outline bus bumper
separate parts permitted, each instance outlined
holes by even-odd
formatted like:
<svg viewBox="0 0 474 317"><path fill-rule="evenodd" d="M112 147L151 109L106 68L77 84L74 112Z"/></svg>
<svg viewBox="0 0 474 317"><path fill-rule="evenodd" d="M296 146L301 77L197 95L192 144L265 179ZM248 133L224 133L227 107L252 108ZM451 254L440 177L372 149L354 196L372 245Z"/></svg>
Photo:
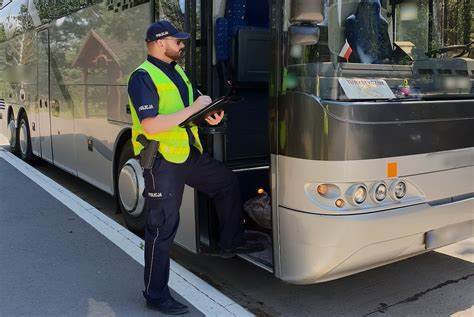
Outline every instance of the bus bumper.
<svg viewBox="0 0 474 317"><path fill-rule="evenodd" d="M276 275L283 280L298 284L307 284L328 281L397 261L426 251L430 249L453 243L473 236L474 199L472 197L454 202L432 206L427 203L368 214L336 216L312 214L289 209L279 206L278 211L279 248L275 248Z"/></svg>

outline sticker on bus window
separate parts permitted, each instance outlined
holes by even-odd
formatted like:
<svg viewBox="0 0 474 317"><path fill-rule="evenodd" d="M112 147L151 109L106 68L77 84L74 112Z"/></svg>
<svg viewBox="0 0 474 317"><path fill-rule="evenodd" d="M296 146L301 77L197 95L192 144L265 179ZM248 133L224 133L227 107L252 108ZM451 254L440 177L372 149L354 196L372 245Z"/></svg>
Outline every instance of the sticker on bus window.
<svg viewBox="0 0 474 317"><path fill-rule="evenodd" d="M351 78L338 78L339 82L347 98L352 99L394 99L395 95L394 94L384 79L373 79Z"/></svg>

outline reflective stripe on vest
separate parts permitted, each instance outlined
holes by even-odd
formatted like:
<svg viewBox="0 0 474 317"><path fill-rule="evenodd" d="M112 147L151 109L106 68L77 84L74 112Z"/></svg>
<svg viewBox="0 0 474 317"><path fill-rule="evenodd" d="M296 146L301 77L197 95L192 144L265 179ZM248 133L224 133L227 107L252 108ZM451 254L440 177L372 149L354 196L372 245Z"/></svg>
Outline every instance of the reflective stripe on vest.
<svg viewBox="0 0 474 317"><path fill-rule="evenodd" d="M137 140L138 136L142 134L149 140L155 140L159 142L158 152L169 162L178 163L184 163L188 157L190 152L189 137L185 128L176 126L166 131L155 134L149 134L145 132L140 122L134 106L130 98L129 99L130 108L132 119L132 143L135 156L140 153L143 147ZM185 108L178 88L166 74L149 61L146 61L136 69L143 69L149 74L157 90L159 97L159 114L173 114ZM193 91L191 83L180 66L176 64L175 68L187 85L190 106L193 102ZM202 154L203 150L199 137L197 126L192 126L190 129L194 137L194 145Z"/></svg>

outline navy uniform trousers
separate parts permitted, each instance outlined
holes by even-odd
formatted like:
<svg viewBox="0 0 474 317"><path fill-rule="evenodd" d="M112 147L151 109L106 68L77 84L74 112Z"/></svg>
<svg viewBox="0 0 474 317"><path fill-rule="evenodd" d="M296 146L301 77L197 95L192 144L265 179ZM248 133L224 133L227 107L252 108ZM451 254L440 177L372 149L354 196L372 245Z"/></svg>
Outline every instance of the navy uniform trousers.
<svg viewBox="0 0 474 317"><path fill-rule="evenodd" d="M145 263L144 278L145 286L144 295L146 299L161 302L171 297L168 286L170 263L170 251L179 223L179 212L185 184L190 186L206 194L212 198L218 215L220 239L219 246L223 249L231 249L243 243L242 206L237 176L220 162L212 158L206 153L201 155L195 147L191 145L191 152L186 162L179 164L172 163L160 158L156 160L153 169L144 171L145 185L144 195L146 200L145 253Z"/></svg>

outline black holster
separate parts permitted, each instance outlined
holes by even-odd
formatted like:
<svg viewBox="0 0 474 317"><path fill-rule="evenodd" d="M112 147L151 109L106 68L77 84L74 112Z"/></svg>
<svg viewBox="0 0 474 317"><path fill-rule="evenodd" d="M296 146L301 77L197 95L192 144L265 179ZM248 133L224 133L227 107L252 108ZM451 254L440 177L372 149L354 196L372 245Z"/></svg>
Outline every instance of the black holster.
<svg viewBox="0 0 474 317"><path fill-rule="evenodd" d="M144 147L141 151L139 155L140 164L144 170L148 170L152 169L155 161L158 154L158 148L159 142L154 140L149 140L143 135L139 135L137 139L137 141L143 145Z"/></svg>

